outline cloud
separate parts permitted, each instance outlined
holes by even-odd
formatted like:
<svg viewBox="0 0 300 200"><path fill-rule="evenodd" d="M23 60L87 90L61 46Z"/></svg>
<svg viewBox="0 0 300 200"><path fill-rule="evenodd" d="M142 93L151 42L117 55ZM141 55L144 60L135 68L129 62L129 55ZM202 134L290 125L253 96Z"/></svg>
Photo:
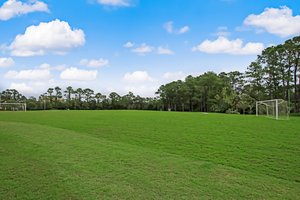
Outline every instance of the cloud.
<svg viewBox="0 0 300 200"><path fill-rule="evenodd" d="M173 31L173 22L171 21L167 21L169 22L166 22L163 26L165 30L169 33L173 33L174 29Z"/></svg>
<svg viewBox="0 0 300 200"><path fill-rule="evenodd" d="M43 3L45 2L37 1L33 1L26 3L22 3L21 1L15 0L7 0L0 8L0 20L8 20L16 16L18 16L29 13L36 12L49 12L47 4Z"/></svg>
<svg viewBox="0 0 300 200"><path fill-rule="evenodd" d="M22 94L30 94L34 92L32 91L34 91L32 87L29 86L25 83L11 83L11 86L10 84L9 89L14 89L21 93Z"/></svg>
<svg viewBox="0 0 300 200"><path fill-rule="evenodd" d="M131 2L128 0L97 0L98 3L105 6L120 7L127 7L131 6Z"/></svg>
<svg viewBox="0 0 300 200"><path fill-rule="evenodd" d="M157 49L157 53L161 55L173 55L174 53L172 50L167 47L165 47L159 46Z"/></svg>
<svg viewBox="0 0 300 200"><path fill-rule="evenodd" d="M92 81L96 79L97 77L97 73L99 73L95 70L83 70L72 67L70 67L61 72L60 77L60 78L64 80L75 81Z"/></svg>
<svg viewBox="0 0 300 200"><path fill-rule="evenodd" d="M262 13L257 15L253 14L249 15L244 21L244 25L251 26L253 26L259 29L262 29L272 34L282 37L287 37L300 34L300 17L299 15L293 16L292 10L289 8L285 6L278 8L266 8Z"/></svg>
<svg viewBox="0 0 300 200"><path fill-rule="evenodd" d="M130 42L128 42L124 44L123 47L128 48L132 48L134 45L134 43Z"/></svg>
<svg viewBox="0 0 300 200"><path fill-rule="evenodd" d="M222 26L218 27L217 33L213 35L227 37L231 35L230 32L229 32L227 27L225 26Z"/></svg>
<svg viewBox="0 0 300 200"><path fill-rule="evenodd" d="M57 54L65 54L70 50L77 47L81 46L85 44L85 35L82 29L74 29L73 31L67 22L56 19L56 20L46 23L43 22L36 26L33 25L26 28L26 30L24 34L17 35L13 42L10 44L11 54L15 56L28 56L43 55L49 52Z"/></svg>
<svg viewBox="0 0 300 200"><path fill-rule="evenodd" d="M146 71L136 71L132 73L126 73L123 78L125 81L130 82L142 82L153 81L153 80Z"/></svg>
<svg viewBox="0 0 300 200"><path fill-rule="evenodd" d="M132 52L137 53L137 54L142 56L148 53L150 53L154 52L161 55L172 55L175 53L172 50L167 47L160 46L156 48L157 47L150 46L145 43L142 44L138 47L134 49L131 50Z"/></svg>
<svg viewBox="0 0 300 200"><path fill-rule="evenodd" d="M34 69L30 70L26 70L16 71L12 70L8 71L5 75L5 78L11 79L24 80L47 80L51 78L51 75L49 70L47 69Z"/></svg>
<svg viewBox="0 0 300 200"><path fill-rule="evenodd" d="M50 70L52 68L50 64L46 63L44 63L39 66L37 67L41 69L46 69Z"/></svg>
<svg viewBox="0 0 300 200"><path fill-rule="evenodd" d="M185 26L179 29L178 34L183 34L190 31L190 30L189 26Z"/></svg>
<svg viewBox="0 0 300 200"><path fill-rule="evenodd" d="M43 69L52 70L62 71L68 67L65 65L61 65L51 66L51 65L47 63L44 63L39 66L38 67L39 69Z"/></svg>
<svg viewBox="0 0 300 200"><path fill-rule="evenodd" d="M84 59L83 58L80 62L80 66L81 65L89 67L94 67L96 68L106 66L109 64L109 61L102 58L101 58L97 60L95 59L90 60Z"/></svg>
<svg viewBox="0 0 300 200"><path fill-rule="evenodd" d="M259 54L264 49L264 45L261 43L253 43L251 42L244 44L242 40L240 39L230 40L225 37L221 36L214 40L215 41L207 40L203 41L202 43L192 49L194 51L199 51L211 54L223 54L242 55L246 55Z"/></svg>
<svg viewBox="0 0 300 200"><path fill-rule="evenodd" d="M184 80L187 75L181 71L177 71L179 72L167 72L163 74L163 78L168 80L171 81L180 80Z"/></svg>
<svg viewBox="0 0 300 200"><path fill-rule="evenodd" d="M3 68L6 67L10 67L14 65L15 63L13 59L11 58L6 57L2 57L2 59L0 56L0 68L3 67Z"/></svg>
<svg viewBox="0 0 300 200"><path fill-rule="evenodd" d="M173 34L183 34L189 32L190 30L189 26L184 26L182 27L178 30L174 28L173 23L174 25L173 21L170 21L166 22L163 26L163 27L168 33Z"/></svg>
<svg viewBox="0 0 300 200"><path fill-rule="evenodd" d="M150 52L154 51L155 48L147 45L148 44L144 43L140 45L141 46L134 49L132 49L132 52L136 53L140 55L144 55L148 53L152 53Z"/></svg>

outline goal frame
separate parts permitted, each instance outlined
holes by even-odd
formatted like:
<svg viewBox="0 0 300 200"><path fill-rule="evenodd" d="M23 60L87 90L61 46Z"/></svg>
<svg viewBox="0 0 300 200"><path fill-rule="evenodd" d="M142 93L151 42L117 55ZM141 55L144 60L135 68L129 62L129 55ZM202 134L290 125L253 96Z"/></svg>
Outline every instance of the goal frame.
<svg viewBox="0 0 300 200"><path fill-rule="evenodd" d="M0 103L0 108L2 108L3 105L20 105L23 109L24 113L25 112L27 111L27 107L26 103ZM0 109L1 112L2 109ZM13 111L15 111L14 109Z"/></svg>
<svg viewBox="0 0 300 200"><path fill-rule="evenodd" d="M266 103L271 102L275 102L275 119L278 120L279 120L279 111L278 107L280 103L285 102L285 100L281 99L269 99L271 100L256 101L256 116L259 116L259 105L265 105L266 107L267 116L269 116L269 112L268 107L269 105ZM287 119L289 119L289 115L290 111L288 104L287 106Z"/></svg>

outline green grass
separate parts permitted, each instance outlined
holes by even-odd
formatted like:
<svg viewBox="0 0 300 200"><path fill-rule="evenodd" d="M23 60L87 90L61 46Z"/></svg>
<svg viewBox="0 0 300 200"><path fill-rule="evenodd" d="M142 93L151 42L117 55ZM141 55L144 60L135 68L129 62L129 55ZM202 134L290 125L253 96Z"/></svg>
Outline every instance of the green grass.
<svg viewBox="0 0 300 200"><path fill-rule="evenodd" d="M213 114L164 112L128 111L40 111L38 112L0 112L0 199L299 199L300 195L300 118L294 116L288 121L280 121L252 116Z"/></svg>

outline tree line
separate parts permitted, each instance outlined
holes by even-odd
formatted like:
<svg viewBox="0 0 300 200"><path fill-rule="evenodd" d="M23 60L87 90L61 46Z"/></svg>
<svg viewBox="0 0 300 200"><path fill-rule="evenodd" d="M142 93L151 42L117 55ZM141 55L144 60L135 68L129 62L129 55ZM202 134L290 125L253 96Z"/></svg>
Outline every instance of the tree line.
<svg viewBox="0 0 300 200"><path fill-rule="evenodd" d="M15 102L26 102L27 108L29 110L42 110L61 109L84 110L91 110L114 109L123 109L146 110L159 110L159 98L154 98L142 97L138 95L137 96L130 92L122 97L117 92L112 92L107 96L99 92L97 93L93 90L89 88L84 89L80 88L75 89L70 86L63 90L58 86L53 88L49 88L46 92L42 94L37 98L32 96L28 98L21 94L15 89L7 89L1 93L2 99L2 103L4 102L8 103Z"/></svg>
<svg viewBox="0 0 300 200"><path fill-rule="evenodd" d="M274 99L283 99L290 102L291 112L300 112L300 71L299 67L300 55L300 35L284 42L283 44L266 48L247 68L246 72L233 71L228 73L222 72L218 74L210 71L198 76L188 76L183 80L179 80L160 86L156 93L157 97L142 97L131 92L122 96L113 91L107 96L99 92L96 92L91 89L74 88L70 86L64 90L59 87L50 88L38 97L31 97L27 98L14 89L8 89L0 93L1 97L1 102L26 102L28 110L55 109L72 109L76 110L89 109L125 109L148 110L198 111L206 112L251 113L255 112L255 102L259 100Z"/></svg>
<svg viewBox="0 0 300 200"><path fill-rule="evenodd" d="M250 63L245 73L237 71L226 73L224 72L217 74L213 72L208 72L196 77L190 76L186 77L184 81L178 80L161 86L157 92L164 107L172 110L212 112L245 113L254 113L255 101L270 99L283 99L290 102L291 112L300 112L300 71L299 67L300 55L300 35L286 41L282 44L264 49L261 54L257 56L256 60Z"/></svg>

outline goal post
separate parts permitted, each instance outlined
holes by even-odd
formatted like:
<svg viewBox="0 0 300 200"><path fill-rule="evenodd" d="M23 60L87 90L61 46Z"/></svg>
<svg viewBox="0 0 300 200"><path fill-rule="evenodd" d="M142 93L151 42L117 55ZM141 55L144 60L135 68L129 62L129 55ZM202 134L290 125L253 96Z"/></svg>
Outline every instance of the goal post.
<svg viewBox="0 0 300 200"><path fill-rule="evenodd" d="M26 112L27 110L27 108L26 103L0 103L0 111L22 111Z"/></svg>
<svg viewBox="0 0 300 200"><path fill-rule="evenodd" d="M289 119L289 109L288 102L282 99L270 99L272 100L257 101L256 104L256 116L264 116L276 119L276 120L283 119Z"/></svg>

